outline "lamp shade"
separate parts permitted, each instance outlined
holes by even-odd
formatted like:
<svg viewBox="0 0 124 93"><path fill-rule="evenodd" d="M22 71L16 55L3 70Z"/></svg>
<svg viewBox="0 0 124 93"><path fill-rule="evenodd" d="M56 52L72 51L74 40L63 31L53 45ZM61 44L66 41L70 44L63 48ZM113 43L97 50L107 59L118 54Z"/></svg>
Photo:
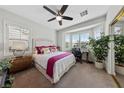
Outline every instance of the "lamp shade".
<svg viewBox="0 0 124 93"><path fill-rule="evenodd" d="M26 50L27 48L27 46L25 42L13 42L13 44L11 48L15 50Z"/></svg>

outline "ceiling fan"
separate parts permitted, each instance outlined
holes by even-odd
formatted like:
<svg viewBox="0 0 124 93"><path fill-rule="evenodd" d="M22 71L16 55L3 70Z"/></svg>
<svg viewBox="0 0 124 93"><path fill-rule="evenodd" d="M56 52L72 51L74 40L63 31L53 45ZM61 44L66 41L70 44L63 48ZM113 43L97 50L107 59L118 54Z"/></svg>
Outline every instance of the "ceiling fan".
<svg viewBox="0 0 124 93"><path fill-rule="evenodd" d="M66 10L68 6L69 5L63 5L59 11L57 11L57 13L52 10L46 6L43 6L43 8L44 8L48 11L54 15L55 15L55 17L48 20L48 22L52 21L56 19L59 23L60 27L62 24L62 19L69 20L73 20L73 18L72 17L64 16L63 15Z"/></svg>

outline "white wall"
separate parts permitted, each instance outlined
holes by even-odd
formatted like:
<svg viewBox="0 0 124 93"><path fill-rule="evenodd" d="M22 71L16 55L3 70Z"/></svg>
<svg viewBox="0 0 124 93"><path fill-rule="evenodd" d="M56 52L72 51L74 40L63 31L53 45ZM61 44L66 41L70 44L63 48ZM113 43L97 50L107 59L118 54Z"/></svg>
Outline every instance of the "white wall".
<svg viewBox="0 0 124 93"><path fill-rule="evenodd" d="M124 6L119 5L117 6L111 6L108 11L106 18L106 22L105 35L107 35L111 34L110 30L111 31L110 25L113 20L122 8ZM108 46L112 49L109 50L108 57L106 64L106 69L109 74L111 74L115 75L115 66L114 68L115 65L114 60L115 62L114 57L114 43L112 42L108 44L110 45Z"/></svg>
<svg viewBox="0 0 124 93"><path fill-rule="evenodd" d="M8 44L6 28L6 24L13 24L17 25L22 26L29 29L31 31L30 34L30 52L29 50L30 54L32 50L32 38L45 38L51 40L55 43L56 43L56 31L52 29L49 29L49 28L42 25L36 23L20 16L14 14L10 12L6 11L2 9L0 9L0 56L1 58L4 54L4 52L6 57L8 55L7 51L8 53ZM41 21L42 23L42 20Z"/></svg>

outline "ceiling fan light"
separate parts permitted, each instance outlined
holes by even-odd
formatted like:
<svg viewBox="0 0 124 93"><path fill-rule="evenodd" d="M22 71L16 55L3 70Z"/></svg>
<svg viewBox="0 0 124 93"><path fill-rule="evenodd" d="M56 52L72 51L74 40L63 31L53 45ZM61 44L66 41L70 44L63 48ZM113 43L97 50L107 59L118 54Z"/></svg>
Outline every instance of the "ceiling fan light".
<svg viewBox="0 0 124 93"><path fill-rule="evenodd" d="M62 17L61 16L57 16L56 19L57 21L61 21L62 19Z"/></svg>

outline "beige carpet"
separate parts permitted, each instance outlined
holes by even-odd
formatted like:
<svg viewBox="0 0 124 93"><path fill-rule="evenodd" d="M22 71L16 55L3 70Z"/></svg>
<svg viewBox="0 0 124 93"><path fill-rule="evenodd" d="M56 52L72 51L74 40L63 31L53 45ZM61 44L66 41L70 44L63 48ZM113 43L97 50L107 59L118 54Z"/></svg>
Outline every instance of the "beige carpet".
<svg viewBox="0 0 124 93"><path fill-rule="evenodd" d="M123 89L124 87L124 75L118 74L116 74L116 78L120 84Z"/></svg>
<svg viewBox="0 0 124 93"><path fill-rule="evenodd" d="M61 79L58 83L54 85L50 84L50 82L35 68L31 68L27 70L20 72L14 75L15 79L13 85L13 87L18 88L52 88L50 87L59 88L104 88L117 87L114 81L111 76L107 74L104 70L99 70L94 67L94 64L90 64L84 63L82 64L78 63L70 69Z"/></svg>

